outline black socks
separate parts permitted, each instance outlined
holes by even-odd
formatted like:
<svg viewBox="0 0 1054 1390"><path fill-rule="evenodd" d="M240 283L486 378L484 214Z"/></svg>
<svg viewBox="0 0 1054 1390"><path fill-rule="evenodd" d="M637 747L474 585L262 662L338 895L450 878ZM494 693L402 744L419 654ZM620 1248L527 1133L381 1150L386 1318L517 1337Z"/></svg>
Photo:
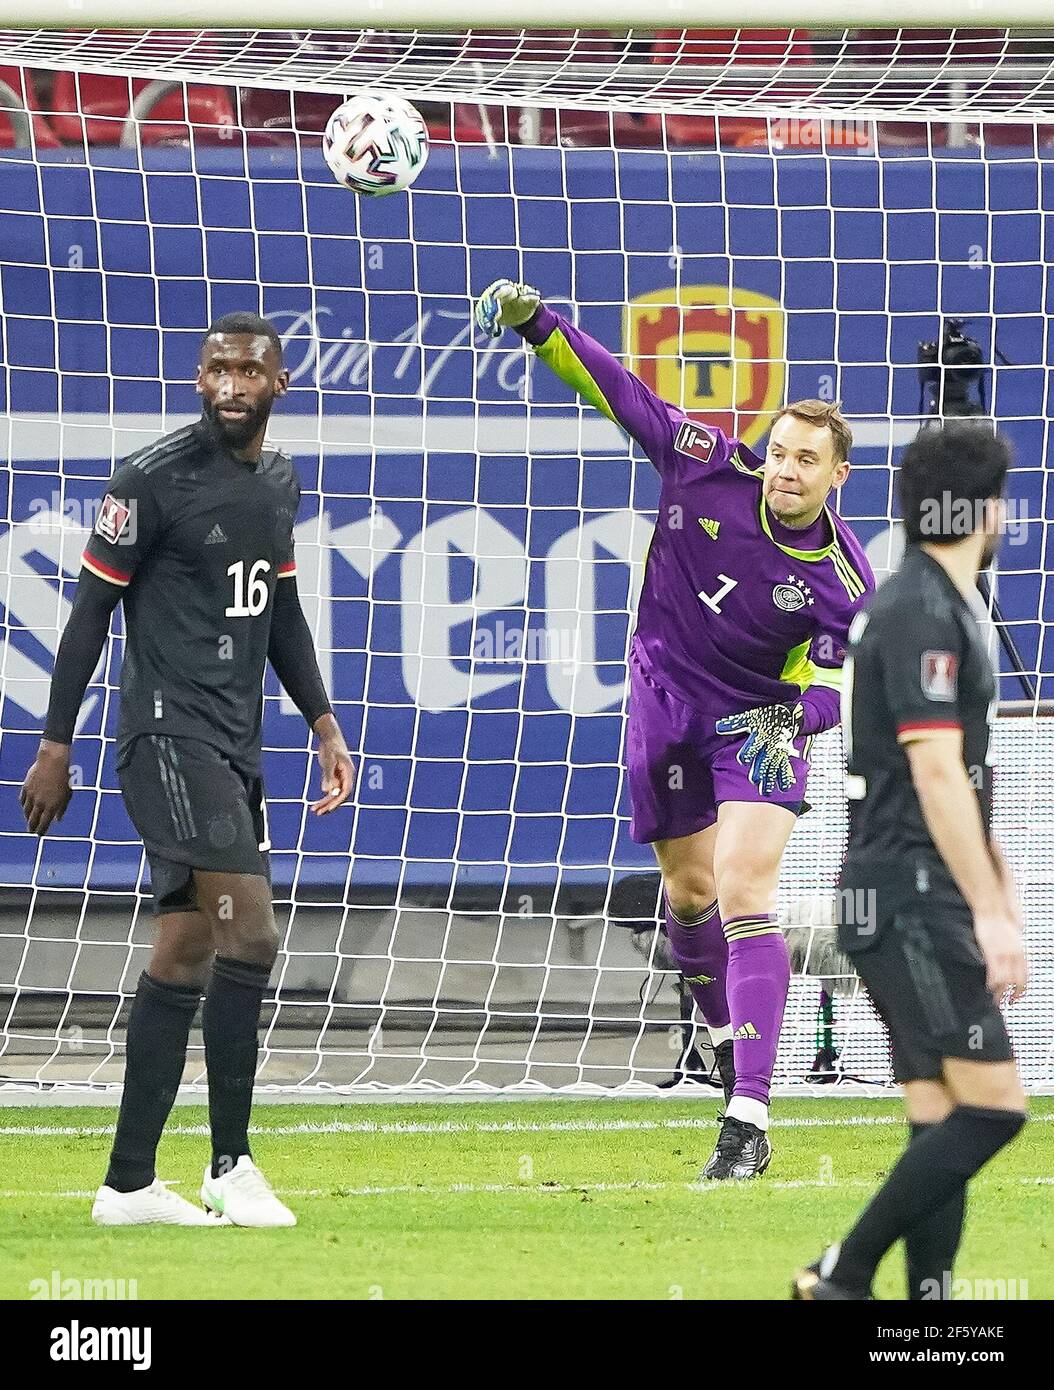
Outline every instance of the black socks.
<svg viewBox="0 0 1054 1390"><path fill-rule="evenodd" d="M209 1112L213 1146L212 1177L218 1177L232 1169L240 1156L250 1154L247 1135L258 1054L259 1018L271 968L217 956L206 994L202 1017L209 1093Z"/></svg>
<svg viewBox="0 0 1054 1390"><path fill-rule="evenodd" d="M905 1236L908 1294L909 1300L940 1300L946 1297L945 1274L950 1282L954 1261L961 1238L966 1202L966 1187L964 1182L945 1204L917 1223ZM933 1129L935 1125L910 1123L912 1145Z"/></svg>
<svg viewBox="0 0 1054 1390"><path fill-rule="evenodd" d="M910 1144L841 1247L831 1279L843 1287L864 1292L869 1290L878 1264L893 1243L929 1219L965 1189L967 1182L1019 1132L1027 1117L1021 1112L959 1105L942 1123L930 1126Z"/></svg>
<svg viewBox="0 0 1054 1390"><path fill-rule="evenodd" d="M105 1185L124 1193L147 1187L155 1178L155 1152L165 1123L173 1105L184 1070L189 1032L202 993L197 986L182 986L156 981L145 971L141 974L128 1022L124 1091Z"/></svg>

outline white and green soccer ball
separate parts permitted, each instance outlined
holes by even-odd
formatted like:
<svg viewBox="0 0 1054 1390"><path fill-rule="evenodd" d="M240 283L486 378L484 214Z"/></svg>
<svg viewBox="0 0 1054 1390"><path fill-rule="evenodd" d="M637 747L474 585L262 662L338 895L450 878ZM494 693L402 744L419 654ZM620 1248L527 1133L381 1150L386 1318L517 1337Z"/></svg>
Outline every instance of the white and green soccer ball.
<svg viewBox="0 0 1054 1390"><path fill-rule="evenodd" d="M401 97L380 93L365 93L350 99L337 108L329 118L322 141L325 159L338 182L358 193L369 196L379 196L404 190L412 184L424 167L428 153L428 133L422 117L410 103Z"/></svg>

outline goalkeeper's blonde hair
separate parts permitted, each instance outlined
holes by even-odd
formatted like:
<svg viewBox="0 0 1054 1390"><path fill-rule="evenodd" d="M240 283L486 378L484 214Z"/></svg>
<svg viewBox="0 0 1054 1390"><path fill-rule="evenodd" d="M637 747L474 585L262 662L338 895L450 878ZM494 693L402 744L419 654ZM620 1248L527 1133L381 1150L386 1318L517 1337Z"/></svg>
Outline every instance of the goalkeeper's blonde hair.
<svg viewBox="0 0 1054 1390"><path fill-rule="evenodd" d="M816 399L804 399L799 401L786 404L773 418L773 426L782 418L789 415L810 424L828 428L831 432L836 463L848 460L853 442L851 427L841 413L840 402L827 402Z"/></svg>

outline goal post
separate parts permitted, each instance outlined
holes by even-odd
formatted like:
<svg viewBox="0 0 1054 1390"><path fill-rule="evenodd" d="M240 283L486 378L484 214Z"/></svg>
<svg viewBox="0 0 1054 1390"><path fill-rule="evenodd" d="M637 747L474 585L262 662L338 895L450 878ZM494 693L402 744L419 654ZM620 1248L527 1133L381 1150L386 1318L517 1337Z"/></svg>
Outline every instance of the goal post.
<svg viewBox="0 0 1054 1390"><path fill-rule="evenodd" d="M562 26L595 27L599 16L611 30L632 25L647 34L667 21L678 28L740 28L741 9L722 0L606 0L601 14L584 0L517 0L511 4L488 0L373 0L366 8L386 27L431 30L482 27L500 30L528 29L540 32ZM750 9L751 29L790 25L810 29L851 28L953 29L962 27L963 6L955 0L930 0L924 14L908 0L870 0L864 15L847 0L805 0L789 5L786 0L755 0ZM159 0L149 8L153 28L183 29L196 34L205 19L214 30L288 30L289 9L252 0L228 0L219 19L197 0ZM33 29L64 25L75 10L79 28L94 26L139 31L144 13L134 0L76 0L75 5L54 0L26 0L10 18L11 28ZM1050 11L1038 0L985 0L984 5L968 6L967 20L992 26L1050 28ZM337 0L311 0L297 16L304 24L339 35L346 32L347 9Z"/></svg>
<svg viewBox="0 0 1054 1390"><path fill-rule="evenodd" d="M282 332L292 388L272 416L271 438L294 455L305 499L296 534L300 585L336 710L361 766L356 806L319 822L305 813L318 776L302 722L269 676L263 738L281 951L267 1010L260 1084L284 1092L643 1091L670 1077L685 1047L673 977L610 905L616 885L653 867L649 850L630 842L622 761L626 648L657 496L655 475L616 428L579 402L510 335L492 344L472 335L471 301L496 276L524 277L677 404L756 443L786 397L841 398L855 432L854 469L837 502L880 572L897 561L893 466L919 425L918 351L955 318L978 347L976 383L1016 448L1006 544L988 590L1005 713L996 722L995 824L1025 897L1034 984L1009 1019L1029 1087L1054 1085L1049 1021L1054 1001L1054 766L1049 583L1049 246L1054 30L974 29L916 39L896 5L873 9L871 42L814 8L752 10L752 24L795 25L763 40L707 7L677 9L675 31L533 29L525 6L467 35L438 4L424 14L386 3L377 18L416 29L270 31L258 11L246 29L119 32L124 11L83 0L78 30L0 29L0 77L29 114L0 151L0 439L7 481L0 525L0 1090L114 1088L121 1082L125 1012L152 938L141 848L120 804L113 767L119 627L89 690L75 744L77 790L65 819L42 843L27 834L16 797L41 727L52 665L94 505L116 459L197 415L192 373L203 329L214 316L241 307L266 313ZM801 941L776 1083L801 1092L817 1060L817 1013L836 1077L890 1084L885 1036L864 999L824 945L846 825L839 735L819 738L808 799L780 880L780 919ZM408 194L362 200L334 184L319 149L316 114L365 84L397 91L431 112L429 164ZM194 1033L186 1084L202 1086L202 1049ZM1041 23L1027 6L997 10L1003 24ZM604 20L628 26L641 16L613 3ZM157 13L173 26L195 22L175 4ZM31 2L18 23L57 23ZM309 22L337 22L317 3Z"/></svg>

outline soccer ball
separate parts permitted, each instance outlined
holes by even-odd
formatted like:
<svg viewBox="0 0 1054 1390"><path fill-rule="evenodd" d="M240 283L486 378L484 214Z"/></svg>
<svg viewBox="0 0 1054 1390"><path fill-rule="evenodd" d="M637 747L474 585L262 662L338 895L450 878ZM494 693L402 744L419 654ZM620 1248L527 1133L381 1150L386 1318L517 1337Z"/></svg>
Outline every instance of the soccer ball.
<svg viewBox="0 0 1054 1390"><path fill-rule="evenodd" d="M360 194L378 196L404 190L417 178L425 164L428 152L427 129L421 116L411 104L400 97L378 93L366 93L350 99L337 108L329 118L322 141L325 159L338 182Z"/></svg>

